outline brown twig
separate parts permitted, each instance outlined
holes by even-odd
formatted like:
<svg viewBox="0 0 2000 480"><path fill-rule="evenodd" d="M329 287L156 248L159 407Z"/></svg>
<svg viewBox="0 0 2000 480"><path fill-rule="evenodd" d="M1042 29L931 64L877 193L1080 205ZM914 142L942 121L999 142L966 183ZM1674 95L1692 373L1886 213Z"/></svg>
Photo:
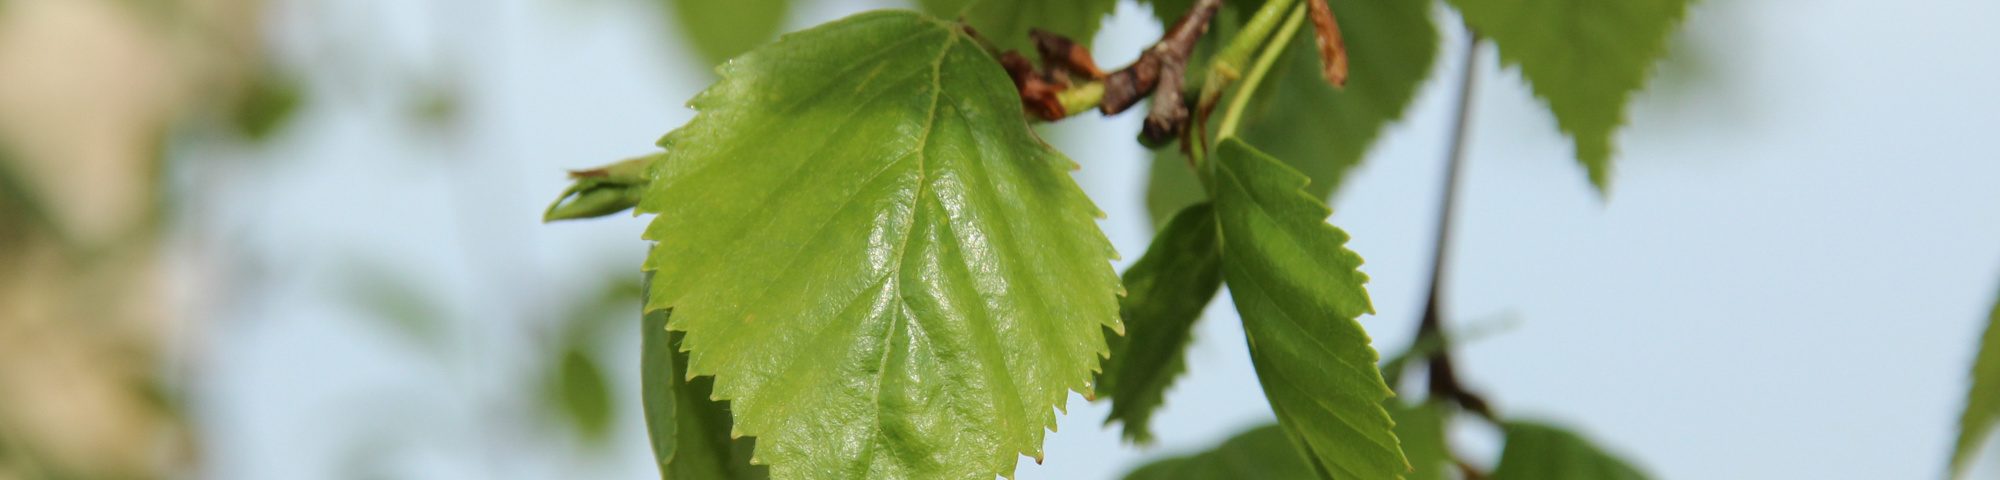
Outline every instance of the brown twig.
<svg viewBox="0 0 2000 480"><path fill-rule="evenodd" d="M1421 342L1432 341L1438 342L1427 360L1429 371L1428 388L1432 398L1445 399L1456 403L1467 410L1490 420L1497 418L1487 401L1482 397L1468 390L1457 378L1450 351L1450 344L1442 325L1442 291L1463 157L1464 142L1467 131L1471 98L1476 77L1477 37L1469 35L1472 39L1468 43L1463 64L1465 69L1461 81L1455 122L1448 152L1446 175L1438 222L1431 282L1426 305L1413 348Z"/></svg>
<svg viewBox="0 0 2000 480"><path fill-rule="evenodd" d="M1186 123L1186 107L1181 98L1186 63L1196 44L1207 30L1212 19L1221 5L1223 0L1199 0L1196 4L1173 25L1161 39L1141 54L1140 58L1131 65L1111 74L1106 80L1106 93L1099 109L1106 115L1116 114L1129 108L1148 95L1153 97L1154 107L1147 122L1149 126L1155 123L1155 116L1178 117L1181 121L1168 123L1174 125L1171 129L1176 130ZM1172 88L1157 88L1163 83L1171 83Z"/></svg>

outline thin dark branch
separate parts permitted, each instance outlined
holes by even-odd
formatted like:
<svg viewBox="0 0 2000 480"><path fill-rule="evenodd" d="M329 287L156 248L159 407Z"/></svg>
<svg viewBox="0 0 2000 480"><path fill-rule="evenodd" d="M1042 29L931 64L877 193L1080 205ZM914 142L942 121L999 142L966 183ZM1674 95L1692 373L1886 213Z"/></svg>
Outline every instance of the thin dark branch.
<svg viewBox="0 0 2000 480"><path fill-rule="evenodd" d="M1467 390L1457 379L1450 351L1451 346L1443 328L1443 305L1442 294L1460 179L1476 77L1479 39L1475 33L1468 31L1453 128L1448 149L1446 170L1437 229L1431 283L1425 308L1415 342L1436 341L1436 347L1428 358L1429 374L1428 384L1431 397L1451 400L1467 410L1490 419L1495 417L1490 407L1483 398Z"/></svg>
<svg viewBox="0 0 2000 480"><path fill-rule="evenodd" d="M1207 29L1223 0L1199 0L1196 4L1169 28L1159 41L1142 53L1134 63L1109 75L1106 79L1106 92L1099 109L1107 116L1121 112L1135 104L1142 98L1152 94L1156 105L1163 103L1181 106L1181 116L1185 119L1185 109L1179 89L1181 78L1175 78L1169 82L1176 88L1162 89L1154 88L1170 77L1179 77L1196 44Z"/></svg>

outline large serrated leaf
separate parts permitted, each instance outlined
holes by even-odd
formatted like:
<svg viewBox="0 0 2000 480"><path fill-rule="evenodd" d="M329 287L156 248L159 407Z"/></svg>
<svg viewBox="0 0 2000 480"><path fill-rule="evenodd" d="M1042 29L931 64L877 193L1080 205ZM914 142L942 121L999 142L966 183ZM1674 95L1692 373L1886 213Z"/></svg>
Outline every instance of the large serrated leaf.
<svg viewBox="0 0 2000 480"><path fill-rule="evenodd" d="M1998 301L1989 316L1989 323L1983 336L1971 373L1971 384L1959 425L1959 433L1950 466L1950 478L1961 478L1990 434L1995 423L2000 421L2000 327L2000 303Z"/></svg>
<svg viewBox="0 0 2000 480"><path fill-rule="evenodd" d="M659 243L645 265L655 273L647 309L674 308L670 329L685 331L690 374L715 376L714 396L731 402L737 434L758 437L756 461L771 466L773 478L982 478L1011 474L1019 453L1039 457L1042 438L1071 390L1089 394L1099 358L1108 353L1100 328L1118 328L1118 279L1108 261L1116 255L1093 221L1100 214L1066 173L1076 165L1033 136L1013 85L996 61L955 25L901 10L860 14L785 37L740 57L720 70L724 78L690 103L700 114L660 141L670 154L659 164L639 210L659 214L644 236Z"/></svg>
<svg viewBox="0 0 2000 480"><path fill-rule="evenodd" d="M1573 138L1578 161L1587 169L1590 180L1601 192L1608 188L1614 132L1624 121L1627 99L1646 84L1656 63L1666 55L1669 37L1683 16L1690 0L1448 0L1463 16L1467 25L1497 45L1503 63L1517 65L1537 96L1547 102L1561 129Z"/></svg>
<svg viewBox="0 0 2000 480"><path fill-rule="evenodd" d="M1537 423L1510 421L1503 425L1506 441L1499 464L1492 473L1490 480L1644 480L1648 477L1632 466L1593 445L1590 441L1568 430Z"/></svg>
<svg viewBox="0 0 2000 480"><path fill-rule="evenodd" d="M680 27L708 64L713 65L719 64L770 40L778 34L789 8L790 0L667 0L673 10Z"/></svg>
<svg viewBox="0 0 2000 480"><path fill-rule="evenodd" d="M1280 421L1312 458L1323 479L1394 479L1411 469L1401 454L1390 417L1380 403L1392 395L1375 363L1379 359L1357 317L1373 310L1363 286L1367 277L1358 270L1362 258L1343 247L1348 235L1324 221L1331 209L1303 191L1307 177L1234 138L1225 138L1213 154L1216 216L1222 241L1224 273L1244 325L1252 359L1265 393Z"/></svg>
<svg viewBox="0 0 2000 480"><path fill-rule="evenodd" d="M1117 0L917 0L920 7L927 13L946 19L961 19L1001 50L1015 50L1031 55L1036 51L1028 34L1031 29L1041 29L1066 36L1085 46L1089 46L1103 19L1115 10Z"/></svg>
<svg viewBox="0 0 2000 480"><path fill-rule="evenodd" d="M1318 477L1296 447L1292 445L1282 427L1273 424L1255 428L1234 436L1215 448L1192 455L1159 460L1140 467L1125 476L1123 480L1311 480Z"/></svg>
<svg viewBox="0 0 2000 480"><path fill-rule="evenodd" d="M1126 335L1106 337L1113 353L1104 363L1098 387L1099 394L1109 393L1114 404L1106 422L1122 422L1126 439L1141 443L1150 442L1149 418L1162 401L1166 390L1185 369L1185 352L1195 322L1219 290L1222 278L1213 211L1209 204L1198 204L1182 211L1160 230L1144 255L1122 275L1128 294L1120 303Z"/></svg>

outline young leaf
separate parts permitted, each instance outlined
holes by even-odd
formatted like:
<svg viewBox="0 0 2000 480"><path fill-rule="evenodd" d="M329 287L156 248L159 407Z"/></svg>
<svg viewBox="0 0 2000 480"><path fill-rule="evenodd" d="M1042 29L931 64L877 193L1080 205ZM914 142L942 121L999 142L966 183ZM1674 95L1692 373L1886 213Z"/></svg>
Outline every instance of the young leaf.
<svg viewBox="0 0 2000 480"><path fill-rule="evenodd" d="M960 18L1002 51L1016 50L1029 55L1036 51L1028 33L1032 29L1039 29L1063 35L1088 48L1104 18L1115 10L1117 0L919 0L918 4L925 12L940 18L950 20Z"/></svg>
<svg viewBox="0 0 2000 480"><path fill-rule="evenodd" d="M1522 422L1507 422L1504 426L1506 441L1499 464L1490 476L1490 480L1644 480L1648 477L1623 461L1599 449L1586 439L1569 431L1541 424Z"/></svg>
<svg viewBox="0 0 2000 480"><path fill-rule="evenodd" d="M1449 414L1448 407L1436 402L1428 402L1416 405L1403 405L1399 400L1391 399L1384 403L1395 422L1394 432L1401 443L1401 447L1413 470L1403 476L1403 480L1446 480L1454 460L1446 444L1446 420Z"/></svg>
<svg viewBox="0 0 2000 480"><path fill-rule="evenodd" d="M1124 336L1107 335L1112 354L1104 363L1097 387L1100 394L1109 393L1114 403L1106 422L1122 421L1126 439L1141 443L1150 442L1149 415L1161 404L1165 391L1185 368L1185 351L1194 323L1219 290L1222 278L1213 211L1209 204L1199 204L1183 210L1161 229L1143 257L1124 272L1123 278L1128 294L1119 304L1126 332Z"/></svg>
<svg viewBox="0 0 2000 480"><path fill-rule="evenodd" d="M1961 478L1990 434L1995 423L2000 420L2000 327L2000 303L1997 303L1989 317L1989 324L1982 338L1980 347L1972 371L1972 385L1967 395L1966 406L1960 421L1960 430L1950 465L1951 478Z"/></svg>
<svg viewBox="0 0 2000 480"><path fill-rule="evenodd" d="M757 457L778 478L964 478L1011 474L1019 453L1040 458L1041 439L1071 390L1090 394L1092 376L1107 349L1100 328L1121 329L1117 313L1118 277L1107 261L1117 255L1094 223L1098 211L1066 173L1077 165L1033 136L1011 81L995 60L958 26L909 12L886 11L861 14L794 34L741 56L720 70L724 78L692 101L698 117L661 140L669 155L658 165L639 210L659 214L644 237L659 242L644 267L655 272L647 310L674 308L671 329L685 331L690 374L715 376L714 396L732 402L736 434L759 437Z"/></svg>
<svg viewBox="0 0 2000 480"><path fill-rule="evenodd" d="M689 39L699 51L705 61L712 65L718 65L772 39L778 34L789 7L790 0L669 0L676 18Z"/></svg>
<svg viewBox="0 0 2000 480"><path fill-rule="evenodd" d="M669 331L666 326L671 311L659 310L645 314L642 324L642 391L645 415L655 455L664 477L670 480L757 480L768 478L768 467L749 463L755 441L749 437L731 439L730 434L732 422L727 402L711 400L712 377L689 378L685 371L686 353L679 350L682 333Z"/></svg>
<svg viewBox="0 0 2000 480"><path fill-rule="evenodd" d="M1318 478L1299 451L1286 437L1286 433L1280 426L1273 424L1255 428L1237 435L1211 450L1188 456L1163 459L1140 467L1125 476L1123 480L1232 480L1245 479L1268 480L1312 480Z"/></svg>
<svg viewBox="0 0 2000 480"><path fill-rule="evenodd" d="M1683 17L1690 0L1557 1L1543 0L1447 0L1460 11L1469 27L1496 43L1504 64L1517 65L1537 96L1547 102L1561 129L1573 138L1578 161L1587 169L1591 182L1602 192L1608 188L1614 132L1624 121L1627 98L1645 85L1655 64L1666 55L1669 36Z"/></svg>
<svg viewBox="0 0 2000 480"><path fill-rule="evenodd" d="M1393 479L1410 470L1399 449L1390 418L1380 403L1392 395L1376 365L1378 354L1370 347L1368 335L1354 318L1373 311L1363 285L1367 277L1358 270L1362 258L1342 246L1349 237L1324 221L1331 209L1303 191L1307 177L1234 138L1224 138L1214 152L1215 213L1222 241L1224 275L1243 321L1253 363L1275 414L1306 452L1323 479Z"/></svg>

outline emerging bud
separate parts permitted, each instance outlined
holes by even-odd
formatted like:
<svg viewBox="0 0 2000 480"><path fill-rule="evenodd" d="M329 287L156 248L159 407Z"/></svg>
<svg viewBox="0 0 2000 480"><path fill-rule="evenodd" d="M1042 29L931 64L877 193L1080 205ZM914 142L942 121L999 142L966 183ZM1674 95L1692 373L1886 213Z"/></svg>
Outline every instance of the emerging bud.
<svg viewBox="0 0 2000 480"><path fill-rule="evenodd" d="M544 222L572 219L594 218L624 211L637 205L650 180L648 174L654 162L664 158L665 152L631 159L593 169L569 172L575 183L563 192L546 210L543 218Z"/></svg>

